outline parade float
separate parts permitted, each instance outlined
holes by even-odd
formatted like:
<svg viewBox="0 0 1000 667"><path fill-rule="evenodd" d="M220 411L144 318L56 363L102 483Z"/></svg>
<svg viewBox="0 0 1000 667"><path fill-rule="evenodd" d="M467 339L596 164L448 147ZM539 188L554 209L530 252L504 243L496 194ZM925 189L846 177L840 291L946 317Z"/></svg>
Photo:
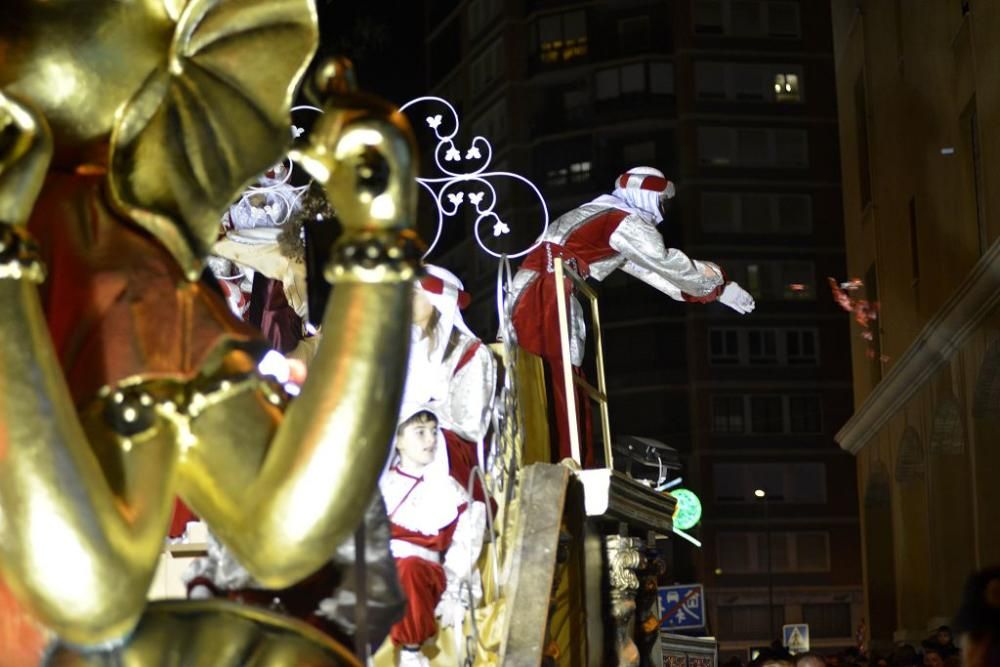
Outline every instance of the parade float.
<svg viewBox="0 0 1000 667"><path fill-rule="evenodd" d="M67 3L14 0L12 21L0 26L0 348L0 585L2 665L202 665L493 664L660 665L657 538L688 535L673 525L677 502L667 491L671 466L636 475L633 467L660 461L657 444L616 440L608 414L597 296L586 280L622 268L682 301L720 300L741 313L753 302L718 267L651 243L638 199L603 220L605 254L581 260L570 239L582 218L550 220L542 194L523 176L494 170L486 137L460 142L458 114L443 99L422 98L398 108L359 92L348 61L335 60L309 67L317 39L315 7L307 0L144 0ZM478 247L496 260L499 343L483 345L461 321L462 282L423 262L460 206L472 207ZM493 183L510 178L539 196L539 240L518 252L497 252L487 240L509 233ZM547 335L546 348L529 352L517 321L528 281L510 267L523 256L522 268L544 277L533 288ZM674 189L660 172L631 170L614 187L659 205ZM414 231L418 192L434 199L439 233L425 245ZM412 126L429 131L436 174L419 176ZM584 311L589 311L595 378L578 373ZM309 99L307 127L293 126L290 111L297 94ZM338 223L335 243L322 244L324 213ZM275 231L299 215L292 235ZM417 426L429 440L409 440Z"/></svg>

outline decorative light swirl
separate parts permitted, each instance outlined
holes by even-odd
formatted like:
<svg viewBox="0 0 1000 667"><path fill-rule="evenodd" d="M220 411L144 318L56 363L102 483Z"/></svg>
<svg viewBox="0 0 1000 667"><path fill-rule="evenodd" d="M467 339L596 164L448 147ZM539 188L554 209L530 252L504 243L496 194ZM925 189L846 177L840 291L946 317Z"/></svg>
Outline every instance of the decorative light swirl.
<svg viewBox="0 0 1000 667"><path fill-rule="evenodd" d="M424 259L434 250L442 234L446 218L455 217L464 203L473 206L477 216L473 226L476 242L483 251L497 259L522 257L536 247L538 242L517 253L496 253L484 243L481 228L484 222L492 225L492 237L497 238L511 233L510 226L494 211L498 201L497 192L491 180L497 178L509 178L526 184L536 195L541 205L543 216L541 235L547 228L550 220L547 206L543 195L534 183L520 174L504 171L488 171L493 155L492 145L485 137L478 135L473 138L464 152L456 145L455 138L458 134L460 123L457 111L448 101L436 96L422 96L405 103L400 109L403 113L418 103L435 103L446 107L449 118L447 124L442 113L427 116L424 121L435 133L437 144L433 152L436 167L443 176L431 178L417 178L417 182L433 197L437 209L438 223L435 235L425 254Z"/></svg>
<svg viewBox="0 0 1000 667"><path fill-rule="evenodd" d="M289 184L294 168L294 162L287 157L274 166L281 165L285 174L277 178L268 178L268 182L262 184L259 180L256 184L248 186L241 196L240 203L245 201L249 206L249 198L256 194L274 197L281 201L280 212L280 217L270 217L275 226L282 226L292 217L302 198L310 186L308 184L301 186L293 186ZM299 105L290 109L292 113L301 110L307 110L322 114L322 109L309 105ZM292 124L290 131L293 139L297 139L305 130ZM266 211L270 215L273 211Z"/></svg>

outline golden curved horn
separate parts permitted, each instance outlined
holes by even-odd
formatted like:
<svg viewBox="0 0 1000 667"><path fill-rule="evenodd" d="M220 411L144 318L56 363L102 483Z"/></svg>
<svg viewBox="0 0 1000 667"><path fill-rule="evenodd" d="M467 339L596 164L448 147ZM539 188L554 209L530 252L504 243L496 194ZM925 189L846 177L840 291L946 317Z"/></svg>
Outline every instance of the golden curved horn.
<svg viewBox="0 0 1000 667"><path fill-rule="evenodd" d="M349 63L339 59L319 69L325 112L311 131L309 143L290 154L322 185L344 228L325 276L336 285L323 320L323 338L310 369L310 379L286 413L259 476L249 489L230 489L233 502L215 502L219 482L188 487L182 474L181 491L256 578L275 589L287 586L315 571L356 527L374 490L394 432L405 375L411 316L411 284L419 263L418 241L413 231L416 194L413 137L404 115L386 103L354 91Z"/></svg>

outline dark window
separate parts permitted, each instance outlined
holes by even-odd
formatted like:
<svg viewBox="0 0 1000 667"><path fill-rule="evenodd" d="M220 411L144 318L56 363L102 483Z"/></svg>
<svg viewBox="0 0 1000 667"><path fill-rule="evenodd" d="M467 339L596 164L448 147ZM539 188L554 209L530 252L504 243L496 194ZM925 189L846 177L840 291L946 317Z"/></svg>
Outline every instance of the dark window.
<svg viewBox="0 0 1000 667"><path fill-rule="evenodd" d="M809 625L810 636L817 638L843 638L852 636L852 626L850 608L849 603L827 603L823 604L803 604L802 609L803 621Z"/></svg>
<svg viewBox="0 0 1000 667"><path fill-rule="evenodd" d="M736 365L740 363L739 334L738 330L728 329L714 329L710 331L710 362L714 365Z"/></svg>
<svg viewBox="0 0 1000 667"><path fill-rule="evenodd" d="M752 433L780 433L784 431L782 401L781 396L755 396L750 398L750 420Z"/></svg>
<svg viewBox="0 0 1000 667"><path fill-rule="evenodd" d="M766 605L743 605L739 606L720 606L716 609L718 613L716 635L730 639L769 639L772 631L780 630L785 621L784 606L773 606L771 612L772 617L769 623Z"/></svg>
<svg viewBox="0 0 1000 667"><path fill-rule="evenodd" d="M821 433L821 403L819 397L811 396L789 396L790 433Z"/></svg>
<svg viewBox="0 0 1000 667"><path fill-rule="evenodd" d="M872 194L871 189L871 176L869 158L869 146L867 109L864 73L862 72L857 78L854 88L856 126L857 158L861 208L865 209L871 201Z"/></svg>
<svg viewBox="0 0 1000 667"><path fill-rule="evenodd" d="M623 53L636 53L648 49L650 45L650 19L646 16L618 20L618 27L619 43Z"/></svg>
<svg viewBox="0 0 1000 667"><path fill-rule="evenodd" d="M712 431L716 433L744 433L744 401L742 396L718 396L713 398L712 405Z"/></svg>
<svg viewBox="0 0 1000 667"><path fill-rule="evenodd" d="M775 37L798 38L801 33L799 10L798 4L793 2L768 2L768 35Z"/></svg>
<svg viewBox="0 0 1000 667"><path fill-rule="evenodd" d="M779 230L784 233L809 233L812 229L812 201L810 195L778 195Z"/></svg>
<svg viewBox="0 0 1000 667"><path fill-rule="evenodd" d="M748 332L748 344L749 362L752 364L778 364L777 341L776 330L767 330L755 329Z"/></svg>
<svg viewBox="0 0 1000 667"><path fill-rule="evenodd" d="M788 365L815 365L818 361L818 354L816 341L817 331L808 329L791 329L786 332L786 357Z"/></svg>
<svg viewBox="0 0 1000 667"><path fill-rule="evenodd" d="M723 16L723 5L722 0L695 0L693 7L694 21L694 30L697 33L710 34L722 34L724 29Z"/></svg>

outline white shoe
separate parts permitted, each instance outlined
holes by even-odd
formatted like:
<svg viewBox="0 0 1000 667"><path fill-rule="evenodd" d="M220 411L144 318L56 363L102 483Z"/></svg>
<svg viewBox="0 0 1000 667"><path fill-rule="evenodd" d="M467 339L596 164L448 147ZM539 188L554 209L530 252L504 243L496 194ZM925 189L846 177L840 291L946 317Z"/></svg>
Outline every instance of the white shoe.
<svg viewBox="0 0 1000 667"><path fill-rule="evenodd" d="M398 667L430 667L429 659L418 650L408 650L404 648L400 650Z"/></svg>

